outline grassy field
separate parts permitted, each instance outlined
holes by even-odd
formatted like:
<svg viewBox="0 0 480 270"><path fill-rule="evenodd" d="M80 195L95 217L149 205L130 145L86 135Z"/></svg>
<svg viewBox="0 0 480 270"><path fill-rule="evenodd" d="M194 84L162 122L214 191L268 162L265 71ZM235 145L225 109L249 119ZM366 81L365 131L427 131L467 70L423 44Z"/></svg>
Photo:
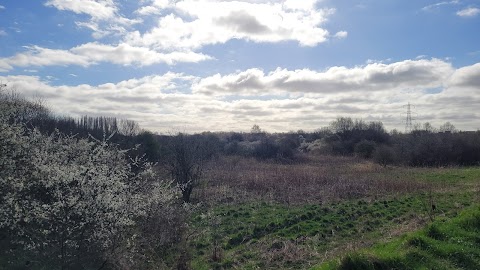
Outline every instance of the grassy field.
<svg viewBox="0 0 480 270"><path fill-rule="evenodd" d="M463 232L454 229L463 215L474 215L469 212L458 216L464 209L478 205L479 197L480 168L424 168L382 167L367 161L341 157L310 156L297 163L285 164L240 158L220 158L208 167L203 185L198 187L194 196L197 201L202 202L203 208L191 219L189 248L192 269L377 269L370 266L383 259L388 267L379 269L389 269L389 255L396 248L405 247L405 240L412 247L401 253L405 257L392 259L400 268L409 269L410 256L430 258L427 267L439 264L446 269L466 268L455 261L443 264L438 258L456 248L455 243L435 243L443 239L431 238L429 232L438 229L439 234L454 238L457 234L461 236ZM406 233L420 231L410 237L417 240L406 240ZM459 256L470 256L470 250L476 249L472 247ZM466 243L478 243L478 238L473 239L468 238ZM465 234L473 233L466 228ZM366 267L355 268L355 264Z"/></svg>
<svg viewBox="0 0 480 270"><path fill-rule="evenodd" d="M459 269L480 269L480 207L477 205L468 208L455 217L450 219L446 218L439 218L422 230L402 236L388 243L378 244L372 248L364 250L360 252L352 253L339 260L333 260L313 269L317 270L338 269Z"/></svg>

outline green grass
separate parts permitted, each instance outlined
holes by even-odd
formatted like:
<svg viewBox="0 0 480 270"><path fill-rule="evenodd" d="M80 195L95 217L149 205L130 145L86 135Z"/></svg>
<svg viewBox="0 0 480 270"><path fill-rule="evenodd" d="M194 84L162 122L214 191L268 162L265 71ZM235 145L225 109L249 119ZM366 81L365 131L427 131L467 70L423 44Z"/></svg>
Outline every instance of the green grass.
<svg viewBox="0 0 480 270"><path fill-rule="evenodd" d="M467 184L480 181L480 167L452 167L454 168L430 169L426 169L422 172L418 173L418 178L427 180L427 181L439 183L450 184L464 183Z"/></svg>
<svg viewBox="0 0 480 270"><path fill-rule="evenodd" d="M457 217L451 218L439 218L435 221L420 231L408 234L395 240L385 244L379 244L372 248L360 252L352 253L337 261L331 261L313 269L316 270L339 269L459 269L480 269L480 206L476 205L468 208L461 212Z"/></svg>
<svg viewBox="0 0 480 270"><path fill-rule="evenodd" d="M451 217L456 215L461 208L470 205L473 199L473 192L465 192L461 194L438 193L430 194L414 194L406 196L379 199L375 201L355 200L325 205L309 205L290 207L283 205L260 203L253 203L234 206L221 206L216 208L208 215L197 215L192 222L192 227L196 227L199 233L191 243L191 248L193 252L193 260L192 265L194 269L215 269L228 268L234 266L244 269L265 268L292 268L305 268L307 263L318 263L325 252L357 240L361 237L366 241L374 241L399 224L407 223L412 220L420 218L424 220L429 216L438 216ZM222 257L216 261L212 260L213 248L215 238L217 242L217 248L222 251ZM286 251L297 255L299 260L290 260L282 257L280 253ZM431 201L435 203L436 211L432 212L430 206ZM276 260L267 261L271 257Z"/></svg>

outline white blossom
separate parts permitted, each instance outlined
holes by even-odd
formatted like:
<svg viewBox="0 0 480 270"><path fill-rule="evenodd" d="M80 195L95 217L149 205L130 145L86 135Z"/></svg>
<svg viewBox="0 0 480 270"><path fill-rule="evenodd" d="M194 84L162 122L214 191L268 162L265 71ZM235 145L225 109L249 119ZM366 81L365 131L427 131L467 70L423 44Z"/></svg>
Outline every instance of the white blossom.
<svg viewBox="0 0 480 270"><path fill-rule="evenodd" d="M178 196L169 183L157 180L151 165L138 159L134 162L129 162L127 152L119 149L105 140L97 141L77 138L72 135L66 135L56 132L50 135L45 135L35 130L30 130L12 120L12 115L19 111L15 106L23 106L8 104L0 98L0 228L6 229L15 235L11 237L28 249L54 252L53 256L59 256L62 265L68 265L69 258L73 258L79 250L88 250L95 249L101 252L113 248L122 237L140 220L155 208L168 206Z"/></svg>

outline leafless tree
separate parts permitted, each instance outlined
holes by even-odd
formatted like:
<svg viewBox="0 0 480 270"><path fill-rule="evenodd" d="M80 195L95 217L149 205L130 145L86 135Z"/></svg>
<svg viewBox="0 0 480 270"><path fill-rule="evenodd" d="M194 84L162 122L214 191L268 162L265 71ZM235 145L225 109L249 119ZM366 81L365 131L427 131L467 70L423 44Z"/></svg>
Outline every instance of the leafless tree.
<svg viewBox="0 0 480 270"><path fill-rule="evenodd" d="M138 123L132 120L130 120L122 119L121 121L120 119L118 130L119 128L119 133L124 135L127 136L135 136L139 134L140 132L140 127Z"/></svg>
<svg viewBox="0 0 480 270"><path fill-rule="evenodd" d="M208 138L200 135L188 135L180 133L178 135L172 136L169 146L169 168L172 178L178 185L182 193L183 202L190 202L190 199L193 189L198 183L202 175L203 169L203 164L215 154L214 146Z"/></svg>
<svg viewBox="0 0 480 270"><path fill-rule="evenodd" d="M447 122L440 126L440 127L439 131L442 132L448 132L453 133L457 131L454 125L449 122Z"/></svg>

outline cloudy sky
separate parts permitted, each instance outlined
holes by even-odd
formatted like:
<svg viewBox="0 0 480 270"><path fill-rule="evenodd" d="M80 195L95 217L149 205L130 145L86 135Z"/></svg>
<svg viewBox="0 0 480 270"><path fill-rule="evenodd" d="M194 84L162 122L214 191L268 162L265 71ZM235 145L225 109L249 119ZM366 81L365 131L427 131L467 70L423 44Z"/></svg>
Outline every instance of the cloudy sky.
<svg viewBox="0 0 480 270"><path fill-rule="evenodd" d="M480 0L437 1L433 0L236 0L42 0L34 1L0 0L0 81L29 97L42 97L57 114L74 116L87 115L115 116L137 120L143 128L161 132L180 130L192 132L207 131L247 131L255 124L268 131L313 130L326 125L339 115L383 122L388 129L403 129L407 102L414 104L413 114L418 123L429 122L437 126L449 121L462 130L480 130Z"/></svg>

